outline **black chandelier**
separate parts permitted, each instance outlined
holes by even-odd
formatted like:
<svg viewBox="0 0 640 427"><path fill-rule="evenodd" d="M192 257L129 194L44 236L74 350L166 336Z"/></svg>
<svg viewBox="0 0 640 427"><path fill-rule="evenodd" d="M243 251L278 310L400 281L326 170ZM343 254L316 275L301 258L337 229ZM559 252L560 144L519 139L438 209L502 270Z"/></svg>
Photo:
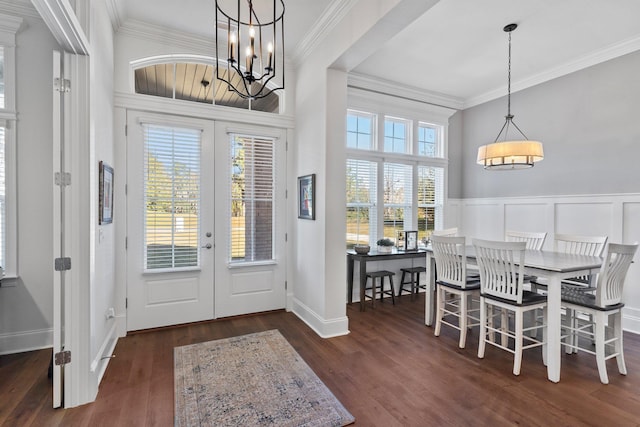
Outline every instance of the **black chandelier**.
<svg viewBox="0 0 640 427"><path fill-rule="evenodd" d="M266 97L275 90L284 89L284 0L237 0L237 8L234 0L216 0L216 64L216 78L226 83L229 91L233 91L242 98L254 100ZM226 22L226 40L219 40L219 29L223 29ZM271 89L267 86L277 75L281 85L273 84ZM227 58L225 67L224 60L225 56Z"/></svg>

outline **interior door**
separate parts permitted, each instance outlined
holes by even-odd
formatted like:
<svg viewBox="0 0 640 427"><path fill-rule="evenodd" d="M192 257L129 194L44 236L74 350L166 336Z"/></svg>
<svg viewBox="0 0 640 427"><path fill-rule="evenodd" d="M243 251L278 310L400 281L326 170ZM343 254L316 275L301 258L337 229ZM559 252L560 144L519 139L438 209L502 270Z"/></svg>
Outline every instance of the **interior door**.
<svg viewBox="0 0 640 427"><path fill-rule="evenodd" d="M155 114L129 111L127 117L127 330L136 330L206 320L214 318L214 183L213 150L214 122Z"/></svg>
<svg viewBox="0 0 640 427"><path fill-rule="evenodd" d="M216 262L215 313L217 318L284 308L286 304L285 228L286 224L286 131L278 129L217 122L215 151L216 169Z"/></svg>

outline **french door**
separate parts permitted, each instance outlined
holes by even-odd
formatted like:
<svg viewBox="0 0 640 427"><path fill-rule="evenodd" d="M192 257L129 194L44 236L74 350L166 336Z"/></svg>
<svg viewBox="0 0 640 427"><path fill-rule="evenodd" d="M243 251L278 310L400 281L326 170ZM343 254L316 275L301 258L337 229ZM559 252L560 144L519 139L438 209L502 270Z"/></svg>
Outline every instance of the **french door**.
<svg viewBox="0 0 640 427"><path fill-rule="evenodd" d="M213 319L214 258L213 221L214 204L213 191L214 179L213 156L214 124L209 121L176 118L159 114L128 112L127 119L127 330L135 330Z"/></svg>
<svg viewBox="0 0 640 427"><path fill-rule="evenodd" d="M127 330L136 330L212 319L222 317L285 308L285 189L286 175L285 131L196 119L180 118L158 114L128 111L127 120Z"/></svg>

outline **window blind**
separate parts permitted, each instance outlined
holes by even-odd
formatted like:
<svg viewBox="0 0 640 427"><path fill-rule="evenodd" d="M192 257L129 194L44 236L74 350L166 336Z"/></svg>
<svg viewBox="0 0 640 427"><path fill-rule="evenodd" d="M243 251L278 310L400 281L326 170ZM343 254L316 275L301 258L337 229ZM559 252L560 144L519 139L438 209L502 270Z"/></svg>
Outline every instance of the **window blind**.
<svg viewBox="0 0 640 427"><path fill-rule="evenodd" d="M276 174L275 169L275 140L271 138L231 134L230 166L231 172L230 205L231 209L230 222L230 262L249 262L273 260L273 254L275 205L274 192Z"/></svg>
<svg viewBox="0 0 640 427"><path fill-rule="evenodd" d="M200 170L201 134L200 130L143 124L144 140L144 161L145 245L145 264L147 269L172 269L199 266L200 206Z"/></svg>
<svg viewBox="0 0 640 427"><path fill-rule="evenodd" d="M444 172L443 168L423 166L418 166L418 235L419 239L425 239L429 237L434 229L442 229L442 223L444 196Z"/></svg>
<svg viewBox="0 0 640 427"><path fill-rule="evenodd" d="M377 238L377 213L376 209L377 187L377 163L372 161L348 159L346 169L347 221L347 234L346 238L347 244L347 248L351 248L356 244L365 244L374 245Z"/></svg>
<svg viewBox="0 0 640 427"><path fill-rule="evenodd" d="M384 207L384 237L395 239L398 231L402 231L406 229L411 229L412 221L412 200L413 184L412 173L413 169L411 165L395 163L384 163L384 191L383 195Z"/></svg>

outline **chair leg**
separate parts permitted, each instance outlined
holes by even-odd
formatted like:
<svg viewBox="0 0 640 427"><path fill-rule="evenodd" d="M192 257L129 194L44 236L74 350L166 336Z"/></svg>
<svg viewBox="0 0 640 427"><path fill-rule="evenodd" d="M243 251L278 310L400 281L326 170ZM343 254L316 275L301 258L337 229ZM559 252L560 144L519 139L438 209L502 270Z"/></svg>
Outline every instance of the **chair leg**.
<svg viewBox="0 0 640 427"><path fill-rule="evenodd" d="M487 320L487 310L485 302L481 296L480 303L480 326L479 337L478 358L484 358L486 344L487 332L487 328L486 324Z"/></svg>
<svg viewBox="0 0 640 427"><path fill-rule="evenodd" d="M505 347L508 345L508 338L507 333L509 329L509 323L508 312L505 308L501 309L501 345Z"/></svg>
<svg viewBox="0 0 640 427"><path fill-rule="evenodd" d="M459 348L464 348L465 346L467 331L468 320L467 315L467 295L464 291L460 294L459 311L459 325L460 329Z"/></svg>
<svg viewBox="0 0 640 427"><path fill-rule="evenodd" d="M444 313L444 292L441 286L439 284L437 287L437 294L436 298L437 303L436 316L436 322L434 334L435 336L439 336L441 331L442 320Z"/></svg>
<svg viewBox="0 0 640 427"><path fill-rule="evenodd" d="M392 300L392 304L395 305L395 300L394 287L393 276L388 276L389 281L390 285L390 291Z"/></svg>
<svg viewBox="0 0 640 427"><path fill-rule="evenodd" d="M613 314L614 318L614 332L617 339L616 340L614 346L615 351L617 354L616 359L618 367L619 373L623 375L627 375L627 371L624 358L623 341L622 318L621 311L616 312L618 313Z"/></svg>
<svg viewBox="0 0 640 427"><path fill-rule="evenodd" d="M594 327L595 329L596 351L596 358L600 379L603 384L608 384L608 377L606 369L605 352L605 324L607 317L605 313L600 312L595 315L595 323Z"/></svg>
<svg viewBox="0 0 640 427"><path fill-rule="evenodd" d="M374 277L372 277L372 308L376 307L375 306L376 294L376 278Z"/></svg>
<svg viewBox="0 0 640 427"><path fill-rule="evenodd" d="M522 360L523 346L523 313L520 309L515 312L515 349L514 358L513 375L519 375L520 373Z"/></svg>
<svg viewBox="0 0 640 427"><path fill-rule="evenodd" d="M565 341L567 344L565 347L565 354L572 354L574 351L573 344L574 346L575 329L574 310L568 308L564 310L566 310L564 322L566 326L567 334Z"/></svg>
<svg viewBox="0 0 640 427"><path fill-rule="evenodd" d="M406 271L402 271L401 281L399 287L397 295L399 298L402 294L403 288L405 280L405 277Z"/></svg>

